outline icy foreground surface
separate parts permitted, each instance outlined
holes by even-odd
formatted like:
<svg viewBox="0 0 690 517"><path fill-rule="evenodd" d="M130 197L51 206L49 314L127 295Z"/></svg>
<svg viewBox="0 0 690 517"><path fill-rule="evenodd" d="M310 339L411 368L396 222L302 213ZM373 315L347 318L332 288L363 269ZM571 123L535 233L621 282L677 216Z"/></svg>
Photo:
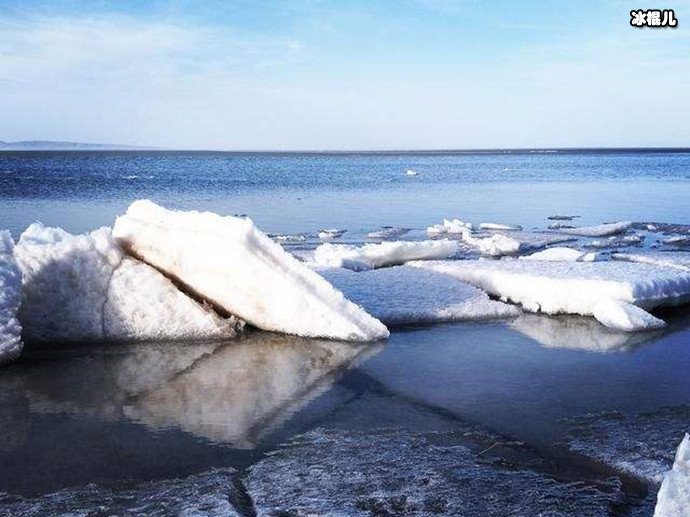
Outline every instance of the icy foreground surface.
<svg viewBox="0 0 690 517"><path fill-rule="evenodd" d="M419 242L409 241L385 242L378 244L366 244L362 246L324 244L316 248L314 255L314 265L321 268L345 268L360 271L395 265L399 265L411 260L445 259L453 256L460 250L457 241L445 240L437 241L423 241Z"/></svg>
<svg viewBox="0 0 690 517"><path fill-rule="evenodd" d="M168 279L151 267L125 255L114 242L109 229L102 228L89 234L74 236L58 228L49 228L35 222L23 233L15 249L15 256L23 275L24 300L20 312L26 341L49 342L57 340L67 341L143 339L183 339L234 336L237 323L234 318L224 319L211 310L199 304L184 294Z"/></svg>
<svg viewBox="0 0 690 517"><path fill-rule="evenodd" d="M0 364L20 356L23 346L21 339L21 327L17 319L17 314L21 301L21 274L13 257L13 251L14 245L10 233L6 231L0 231Z"/></svg>
<svg viewBox="0 0 690 517"><path fill-rule="evenodd" d="M319 269L320 274L344 293L350 299L364 307L367 311L388 325L392 325L501 318L512 317L521 313L516 307L500 302L490 300L486 293L468 284L450 279L446 275L405 266L395 267L357 273L344 269Z"/></svg>
<svg viewBox="0 0 690 517"><path fill-rule="evenodd" d="M48 515L78 516L97 515L138 516L147 517L152 515L163 516L173 515L188 516L208 516L231 517L243 515L236 510L235 501L240 501L242 497L235 488L234 479L236 475L232 468L214 470L185 478L146 483L127 489L112 489L91 484L75 489L68 489L35 498L26 498L0 493L0 517L40 517Z"/></svg>
<svg viewBox="0 0 690 517"><path fill-rule="evenodd" d="M291 515L295 516L326 515L368 516L373 515L451 515L455 514L484 516L571 515L607 516L621 493L615 481L599 485L591 483L562 481L490 454L482 455L464 442L461 433L445 432L416 434L394 429L358 432L317 429L298 437L250 468L246 483L258 515L265 516Z"/></svg>
<svg viewBox="0 0 690 517"><path fill-rule="evenodd" d="M643 315L636 307L650 309L660 305L684 303L690 298L690 273L651 265L619 262L560 262L513 260L487 261L469 261L418 261L407 263L411 266L446 274L480 288L492 295L520 304L528 311L552 314L577 314L595 317L605 325L627 331L657 328L660 324L657 318Z"/></svg>
<svg viewBox="0 0 690 517"><path fill-rule="evenodd" d="M619 412L599 413L571 419L566 421L567 442L571 450L606 464L616 469L627 473L655 486L660 484L665 472L671 468L678 438L686 433L690 424L690 407L679 406L662 408L657 410L635 414L627 414Z"/></svg>
<svg viewBox="0 0 690 517"><path fill-rule="evenodd" d="M677 450L672 470L665 475L662 485L657 497L657 503L654 515L656 517L690 517L690 435L686 434L683 439Z"/></svg>
<svg viewBox="0 0 690 517"><path fill-rule="evenodd" d="M118 217L113 230L114 236L123 247L185 285L190 291L207 300L220 310L237 316L261 329L303 336L366 341L387 338L388 332L384 325L347 299L316 273L301 263L255 227L249 219L222 216L212 213L169 211L149 201L137 201L132 204L125 215Z"/></svg>

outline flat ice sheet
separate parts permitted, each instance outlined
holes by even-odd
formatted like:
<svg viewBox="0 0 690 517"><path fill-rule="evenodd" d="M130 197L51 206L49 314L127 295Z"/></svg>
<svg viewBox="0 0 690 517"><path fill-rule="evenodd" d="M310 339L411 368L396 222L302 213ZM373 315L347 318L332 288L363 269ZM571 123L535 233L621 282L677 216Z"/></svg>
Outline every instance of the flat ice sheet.
<svg viewBox="0 0 690 517"><path fill-rule="evenodd" d="M626 306L630 304L649 310L660 305L684 303L690 298L690 273L652 265L617 262L561 262L510 260L452 261L418 261L407 263L411 266L443 273L482 289L490 294L522 305L527 311L551 314L578 314L598 317L606 315L604 323L614 322L616 328L631 330L629 327L644 319L639 318L639 312ZM605 312L609 301L614 301L620 305L615 311ZM657 323L655 319L648 322L654 327Z"/></svg>
<svg viewBox="0 0 690 517"><path fill-rule="evenodd" d="M642 253L614 253L612 256L613 260L642 263L679 269L685 271L690 271L690 252L676 251L663 252L661 251L651 251Z"/></svg>
<svg viewBox="0 0 690 517"><path fill-rule="evenodd" d="M39 342L140 339L187 339L234 336L237 322L234 318L225 319L185 295L167 278L151 267L123 254L113 240L109 228L102 228L89 234L74 236L58 228L48 228L36 222L23 233L15 250L15 255L23 276L24 301L19 312L26 340Z"/></svg>
<svg viewBox="0 0 690 517"><path fill-rule="evenodd" d="M118 217L113 232L116 239L124 248L178 281L220 310L237 316L261 329L303 336L365 341L386 338L389 334L384 325L347 299L316 273L300 262L254 226L250 219L225 217L212 213L169 211L149 201L137 201L131 205L125 215Z"/></svg>
<svg viewBox="0 0 690 517"><path fill-rule="evenodd" d="M593 226L566 228L562 228L560 231L567 234L586 237L604 237L614 235L625 232L632 226L632 222L617 222L615 223L609 223Z"/></svg>
<svg viewBox="0 0 690 517"><path fill-rule="evenodd" d="M466 283L460 282L438 273L405 266L395 267L357 273L346 269L320 269L319 273L341 291L350 299L364 307L367 311L388 325L393 325L504 318L519 315L520 311L515 307L504 303L491 300L484 292Z"/></svg>
<svg viewBox="0 0 690 517"><path fill-rule="evenodd" d="M17 314L21 301L21 274L18 268L13 255L14 244L9 232L0 230L0 364L14 359L20 355L23 347L21 339L21 326L17 318Z"/></svg>
<svg viewBox="0 0 690 517"><path fill-rule="evenodd" d="M442 240L384 242L378 244L366 244L362 246L325 244L317 247L314 253L314 264L318 267L345 268L360 271L401 264L410 260L446 259L453 256L459 252L459 246L457 241L444 239Z"/></svg>

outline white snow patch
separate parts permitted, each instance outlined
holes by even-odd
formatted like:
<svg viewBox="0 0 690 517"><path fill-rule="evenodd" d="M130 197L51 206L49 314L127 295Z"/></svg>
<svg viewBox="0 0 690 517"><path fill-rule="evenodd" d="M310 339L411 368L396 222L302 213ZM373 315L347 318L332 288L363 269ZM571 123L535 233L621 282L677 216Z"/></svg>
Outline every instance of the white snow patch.
<svg viewBox="0 0 690 517"><path fill-rule="evenodd" d="M609 223L593 226L569 228L564 228L560 230L563 233L579 236L590 237L603 237L618 234L627 231L633 223L630 222L619 222L615 223Z"/></svg>
<svg viewBox="0 0 690 517"><path fill-rule="evenodd" d="M623 311L631 323L623 323L622 326L631 326L632 322L641 322L639 313L632 314L626 309L616 306L615 311L608 318L604 315L607 305L596 306L604 299L611 299L649 309L662 305L683 303L690 300L690 273L649 265L618 262L559 262L514 260L482 261L418 261L407 263L412 266L447 274L484 290L490 294L522 305L526 310L551 314L578 314L599 317L619 327ZM645 319L646 324L653 325L653 320Z"/></svg>
<svg viewBox="0 0 690 517"><path fill-rule="evenodd" d="M211 310L199 304L180 291L170 280L151 267L125 255L113 240L110 229L102 228L89 234L74 236L59 228L49 228L34 222L22 235L15 249L15 255L23 276L24 301L19 312L27 341L69 341L139 339L183 339L234 336L237 323L233 318L224 320Z"/></svg>
<svg viewBox="0 0 690 517"><path fill-rule="evenodd" d="M471 223L464 222L458 219L444 219L443 223L431 226L427 228L427 233L431 235L454 234L462 234L474 227Z"/></svg>
<svg viewBox="0 0 690 517"><path fill-rule="evenodd" d="M385 242L378 244L366 244L362 246L324 244L316 248L314 255L314 264L318 267L346 268L359 271L394 265L398 265L410 260L444 259L454 256L459 250L458 242L445 239L436 241L405 241Z"/></svg>
<svg viewBox="0 0 690 517"><path fill-rule="evenodd" d="M113 231L115 237L126 249L179 281L215 306L262 329L304 336L366 341L386 338L389 334L384 325L346 298L316 273L300 262L254 226L251 220L222 216L212 213L169 211L149 201L137 201L131 205L125 215L118 217Z"/></svg>
<svg viewBox="0 0 690 517"><path fill-rule="evenodd" d="M482 291L468 284L451 279L445 275L405 266L395 267L357 273L344 269L327 269L319 270L320 274L354 301L385 323L391 325L505 318L519 315L520 311L516 307L492 300Z"/></svg>
<svg viewBox="0 0 690 517"><path fill-rule="evenodd" d="M677 450L674 463L672 468L665 476L657 496L657 503L655 508L654 517L690 517L690 436L686 433Z"/></svg>
<svg viewBox="0 0 690 517"><path fill-rule="evenodd" d="M479 228L486 230L497 230L516 231L520 231L524 228L519 225L506 224L496 223L480 223Z"/></svg>
<svg viewBox="0 0 690 517"><path fill-rule="evenodd" d="M585 254L585 253L575 249L567 247L553 247L531 254L527 256L519 257L522 260L553 261L559 262L564 261L579 261Z"/></svg>
<svg viewBox="0 0 690 517"><path fill-rule="evenodd" d="M666 326L664 321L655 317L641 308L629 303L609 298L603 298L593 306L593 316L600 322L607 327L628 332L657 329Z"/></svg>
<svg viewBox="0 0 690 517"><path fill-rule="evenodd" d="M17 318L17 313L22 299L21 286L21 274L18 268L13 255L14 244L9 231L1 230L0 235L0 364L14 359L20 355L23 347L21 339L21 326Z"/></svg>

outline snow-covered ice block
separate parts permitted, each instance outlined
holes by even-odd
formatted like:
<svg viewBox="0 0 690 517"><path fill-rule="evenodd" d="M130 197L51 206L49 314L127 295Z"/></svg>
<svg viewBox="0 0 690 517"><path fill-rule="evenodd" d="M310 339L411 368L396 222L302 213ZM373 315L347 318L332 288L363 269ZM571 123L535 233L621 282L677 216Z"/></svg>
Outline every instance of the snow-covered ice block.
<svg viewBox="0 0 690 517"><path fill-rule="evenodd" d="M553 247L524 256L520 257L521 260L553 261L560 262L579 261L585 254L585 253L576 249L567 247Z"/></svg>
<svg viewBox="0 0 690 517"><path fill-rule="evenodd" d="M632 332L642 330L651 330L664 327L667 324L662 320L655 317L643 309L632 304L609 298L603 298L593 306L593 316L604 325L610 328L621 330L627 332Z"/></svg>
<svg viewBox="0 0 690 517"><path fill-rule="evenodd" d="M21 274L18 268L13 255L14 244L10 232L2 230L0 234L0 364L14 359L20 355L23 347L21 339L21 326L17 318L17 313L22 299L21 286Z"/></svg>
<svg viewBox="0 0 690 517"><path fill-rule="evenodd" d="M446 239L436 241L432 240L424 241L405 241L385 242L378 244L366 244L362 246L324 244L316 248L314 255L314 264L319 267L345 268L359 271L394 265L398 265L410 260L444 259L454 256L459 250L458 242Z"/></svg>
<svg viewBox="0 0 690 517"><path fill-rule="evenodd" d="M471 223L464 222L458 219L444 219L442 223L431 226L427 228L427 233L431 235L454 234L461 234L474 227Z"/></svg>
<svg viewBox="0 0 690 517"><path fill-rule="evenodd" d="M388 325L393 325L504 318L516 316L521 312L515 307L504 303L491 300L484 292L468 284L450 279L445 275L405 266L396 267L358 273L345 269L323 269L318 271L350 299L361 305L370 313Z"/></svg>
<svg viewBox="0 0 690 517"><path fill-rule="evenodd" d="M690 271L690 252L684 252L680 251L676 252L651 251L642 253L614 253L612 256L613 260L650 264L659 266L679 269L685 271Z"/></svg>
<svg viewBox="0 0 690 517"><path fill-rule="evenodd" d="M305 336L364 341L386 338L389 334L384 325L346 298L316 273L300 262L254 226L251 220L224 216L212 213L169 211L149 201L137 201L130 206L125 215L118 217L113 232L118 242L131 253L164 272L222 311L236 316L261 329Z"/></svg>
<svg viewBox="0 0 690 517"><path fill-rule="evenodd" d="M690 517L690 436L686 433L677 450L674 463L672 468L665 476L661 487L657 496L657 503L655 508L654 517Z"/></svg>
<svg viewBox="0 0 690 517"><path fill-rule="evenodd" d="M461 234L463 241L476 249L483 255L496 256L514 255L543 248L549 245L572 241L573 237L565 236L554 233L537 233L521 231L512 231L508 234L498 233L494 233L487 236L474 235L470 231L466 231Z"/></svg>
<svg viewBox="0 0 690 517"><path fill-rule="evenodd" d="M604 237L614 235L625 232L631 227L632 223L630 222L619 222L615 223L608 223L594 226L590 226L570 228L564 228L560 230L563 233L579 236L588 237Z"/></svg>
<svg viewBox="0 0 690 517"><path fill-rule="evenodd" d="M317 234L320 240L327 240L325 241L331 240L342 237L347 230L334 228L329 229L323 229L318 231Z"/></svg>
<svg viewBox="0 0 690 517"><path fill-rule="evenodd" d="M22 235L15 249L15 256L23 276L24 299L19 313L26 341L70 341L138 339L183 339L234 336L238 322L234 318L224 319L208 308L201 305L183 293L167 278L151 267L125 255L113 240L110 229L102 228L89 234L74 236L59 228L49 228L35 222Z"/></svg>
<svg viewBox="0 0 690 517"><path fill-rule="evenodd" d="M479 226L480 229L489 230L497 230L516 231L520 231L524 228L519 225L508 224L498 223L480 223Z"/></svg>
<svg viewBox="0 0 690 517"><path fill-rule="evenodd" d="M602 318L604 324L620 323L621 312L626 313L630 322L640 321L638 315L630 315L626 307L611 304L607 313L607 305L596 306L603 300L609 299L649 309L662 305L671 305L687 302L690 298L690 273L651 265L619 262L559 262L512 260L483 261L415 261L407 264L446 274L480 288L492 295L521 304L526 310L551 314L578 314ZM644 324L654 321L643 319ZM631 326L626 322L623 326Z"/></svg>

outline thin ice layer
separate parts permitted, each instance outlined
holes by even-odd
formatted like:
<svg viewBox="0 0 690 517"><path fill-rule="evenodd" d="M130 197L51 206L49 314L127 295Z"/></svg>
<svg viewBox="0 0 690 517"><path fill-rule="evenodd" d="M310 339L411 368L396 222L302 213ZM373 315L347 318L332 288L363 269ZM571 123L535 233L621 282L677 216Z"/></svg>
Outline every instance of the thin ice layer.
<svg viewBox="0 0 690 517"><path fill-rule="evenodd" d="M654 517L690 517L690 436L686 433L677 450L674 463L672 468L665 476L658 494Z"/></svg>
<svg viewBox="0 0 690 517"><path fill-rule="evenodd" d="M21 301L21 274L18 268L13 255L14 244L9 231L0 231L0 364L14 359L20 355L23 347L21 339L21 326L17 318L17 314Z"/></svg>
<svg viewBox="0 0 690 517"><path fill-rule="evenodd" d="M118 242L135 255L174 278L224 312L233 314L262 329L304 336L366 341L387 338L388 332L384 325L347 299L316 273L304 265L255 227L249 219L221 216L211 213L169 211L149 201L137 201L131 205L124 216L118 217L113 232Z"/></svg>
<svg viewBox="0 0 690 517"><path fill-rule="evenodd" d="M577 314L600 317L609 314L596 304L605 299L632 304L645 309L650 309L660 305L684 303L690 298L690 273L651 265L616 262L560 262L509 260L492 261L424 261L410 262L411 266L444 273L480 288L492 295L521 304L530 312ZM617 318L617 314L611 313L611 318Z"/></svg>
<svg viewBox="0 0 690 517"><path fill-rule="evenodd" d="M39 342L140 339L183 339L234 336L236 323L234 319L224 320L211 310L199 304L180 291L170 280L151 267L125 255L115 243L108 228L102 228L89 234L75 236L58 228L48 228L36 222L23 233L16 247L15 255L23 276L24 300L20 312L26 340Z"/></svg>
<svg viewBox="0 0 690 517"><path fill-rule="evenodd" d="M518 315L520 311L515 307L504 303L491 300L484 292L468 284L456 281L438 273L402 266L358 273L343 269L323 269L318 272L349 298L362 306L370 313L388 325L393 325L504 318Z"/></svg>
<svg viewBox="0 0 690 517"><path fill-rule="evenodd" d="M458 242L445 239L436 241L422 241L418 242L408 241L385 242L378 244L366 244L362 246L324 244L316 248L314 255L314 262L316 267L329 268L345 268L360 271L395 265L399 265L411 260L445 259L454 256L459 250Z"/></svg>
<svg viewBox="0 0 690 517"><path fill-rule="evenodd" d="M630 222L618 222L614 223L609 223L593 226L589 226L570 228L564 228L560 230L563 233L579 236L588 237L604 237L614 235L625 232L631 227L632 223Z"/></svg>

